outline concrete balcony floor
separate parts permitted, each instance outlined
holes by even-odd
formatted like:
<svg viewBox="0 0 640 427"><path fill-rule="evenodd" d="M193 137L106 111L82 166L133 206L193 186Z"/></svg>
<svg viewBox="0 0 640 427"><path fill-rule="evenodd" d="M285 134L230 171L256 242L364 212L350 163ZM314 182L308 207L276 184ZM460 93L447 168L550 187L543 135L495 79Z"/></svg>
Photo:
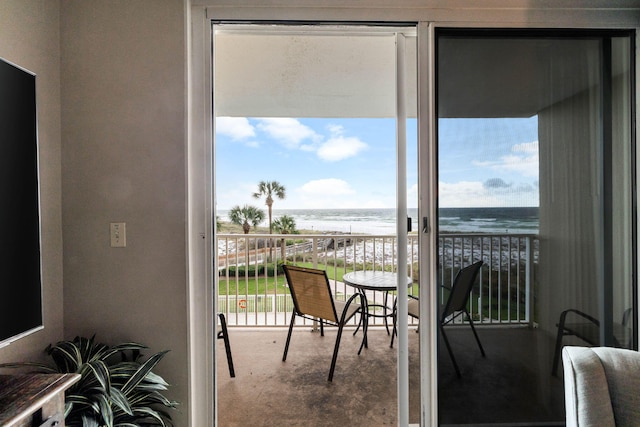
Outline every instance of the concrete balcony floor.
<svg viewBox="0 0 640 427"><path fill-rule="evenodd" d="M287 328L230 328L229 332L236 373L235 379L229 377L222 339L218 341L218 426L376 426L397 425L396 349L389 348L389 337L383 328L371 328L369 332L369 347L357 355L362 334L352 335L353 329L344 331L332 383L327 381L337 328L325 327L325 338L308 326L294 328L286 363L281 360L287 333ZM541 338L539 331L521 327L482 327L477 330L488 357L482 358L469 327L452 327L447 332L463 377L457 378L445 348L440 345L439 368L439 412L441 425L563 425L564 411L562 379L550 375L553 339ZM419 349L418 336L411 327L409 333L409 370L410 382L409 401L410 423L420 423Z"/></svg>

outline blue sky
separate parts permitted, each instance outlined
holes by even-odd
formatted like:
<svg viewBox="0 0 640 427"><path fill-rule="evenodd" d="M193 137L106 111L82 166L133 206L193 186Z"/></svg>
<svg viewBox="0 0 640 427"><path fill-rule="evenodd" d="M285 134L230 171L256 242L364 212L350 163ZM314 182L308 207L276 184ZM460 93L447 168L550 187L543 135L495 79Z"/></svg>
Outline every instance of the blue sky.
<svg viewBox="0 0 640 427"><path fill-rule="evenodd" d="M262 208L264 202L250 197L261 180L276 180L287 188L287 198L273 203L275 209L395 208L396 202L396 178L395 119L322 119L217 117L216 122L216 157L215 162L217 209L225 210L237 205L251 204ZM441 207L511 206L538 206L538 172L537 121L536 117L527 119L440 119L439 126L439 193ZM417 153L416 120L409 120L407 135L407 194L409 207L417 207Z"/></svg>

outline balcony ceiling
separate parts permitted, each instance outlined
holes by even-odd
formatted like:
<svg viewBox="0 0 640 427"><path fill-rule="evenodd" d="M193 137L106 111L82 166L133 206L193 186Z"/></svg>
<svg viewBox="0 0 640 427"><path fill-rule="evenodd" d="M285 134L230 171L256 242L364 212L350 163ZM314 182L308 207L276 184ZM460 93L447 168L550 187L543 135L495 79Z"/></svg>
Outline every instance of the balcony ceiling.
<svg viewBox="0 0 640 427"><path fill-rule="evenodd" d="M392 32L342 32L339 36L334 29L328 32L310 31L218 31L215 40L215 100L217 116L263 117L395 117L395 39ZM530 117L547 106L586 89L594 73L585 72L585 63L597 63L599 46L596 40L579 41L584 48L576 49L576 40L562 41L543 38L510 40L466 39L464 43L455 38L442 39L439 46L439 117ZM416 36L407 37L407 68L408 115L416 117Z"/></svg>

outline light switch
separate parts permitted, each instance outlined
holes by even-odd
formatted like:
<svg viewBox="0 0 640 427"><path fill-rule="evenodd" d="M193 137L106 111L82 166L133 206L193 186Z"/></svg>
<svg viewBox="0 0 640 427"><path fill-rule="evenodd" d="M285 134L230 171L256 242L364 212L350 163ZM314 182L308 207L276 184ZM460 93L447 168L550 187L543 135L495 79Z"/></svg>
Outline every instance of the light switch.
<svg viewBox="0 0 640 427"><path fill-rule="evenodd" d="M122 222L118 223L110 223L110 235L111 247L126 247L126 223Z"/></svg>

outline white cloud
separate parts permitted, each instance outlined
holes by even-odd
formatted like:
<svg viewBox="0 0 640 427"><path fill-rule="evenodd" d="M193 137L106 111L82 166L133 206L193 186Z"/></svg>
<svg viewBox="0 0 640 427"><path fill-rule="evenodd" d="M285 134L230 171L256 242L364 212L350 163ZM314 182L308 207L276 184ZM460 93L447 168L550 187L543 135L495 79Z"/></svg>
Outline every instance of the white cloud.
<svg viewBox="0 0 640 427"><path fill-rule="evenodd" d="M414 207L414 208L418 206L418 184L416 183L407 189L407 206L410 207Z"/></svg>
<svg viewBox="0 0 640 427"><path fill-rule="evenodd" d="M439 182L439 207L476 207L481 206L485 207L500 206L500 200L489 194L482 182L462 181L455 183L451 183Z"/></svg>
<svg viewBox="0 0 640 427"><path fill-rule="evenodd" d="M231 137L234 140L240 140L248 138L255 137L255 130L246 117L217 117L215 124L217 133Z"/></svg>
<svg viewBox="0 0 640 427"><path fill-rule="evenodd" d="M231 187L227 182L227 185L223 187L218 186L216 193L216 209L227 210L234 206L238 205L242 206L246 204L258 207L266 212L266 207L264 201L253 198L252 195L256 190L256 182L235 182Z"/></svg>
<svg viewBox="0 0 640 427"><path fill-rule="evenodd" d="M320 159L332 162L341 160L355 156L362 151L369 147L357 137L346 137L342 135L344 131L343 126L328 124L326 128L331 135L325 140L324 136L315 132L313 129L303 124L299 120L292 118L260 118L257 126L259 130L265 132L268 136L287 148L292 149L298 149L309 152L315 152Z"/></svg>
<svg viewBox="0 0 640 427"><path fill-rule="evenodd" d="M367 144L355 137L334 136L320 145L317 152L317 156L326 161L338 161L355 156L360 152L368 148Z"/></svg>
<svg viewBox="0 0 640 427"><path fill-rule="evenodd" d="M309 181L294 191L298 197L298 204L297 208L316 209L321 209L334 206L340 206L346 208L350 207L354 197L357 193L346 181L334 178L328 178Z"/></svg>
<svg viewBox="0 0 640 427"><path fill-rule="evenodd" d="M342 135L344 132L344 128L342 125L334 124L330 124L326 126L326 127L332 135Z"/></svg>
<svg viewBox="0 0 640 427"><path fill-rule="evenodd" d="M532 141L534 142L517 144L513 146L511 151L516 152L521 152L531 154L537 154L539 151L539 142L537 141Z"/></svg>
<svg viewBox="0 0 640 427"><path fill-rule="evenodd" d="M506 155L495 161L473 161L474 166L489 168L493 170L515 172L528 177L539 177L539 160L538 141L533 142L518 144L511 147L512 154Z"/></svg>
<svg viewBox="0 0 640 427"><path fill-rule="evenodd" d="M334 178L313 180L306 183L300 187L300 191L305 195L313 196L332 195L338 196L355 194L355 192L347 182L343 180Z"/></svg>
<svg viewBox="0 0 640 427"><path fill-rule="evenodd" d="M491 179L484 183L472 181L462 181L455 183L451 183L439 182L439 205L442 207L501 207L538 206L539 202L538 194L534 185L525 183L515 185L505 182L500 179Z"/></svg>
<svg viewBox="0 0 640 427"><path fill-rule="evenodd" d="M303 141L307 139L315 140L319 137L314 130L307 126L301 123L297 119L289 118L259 118L258 128L287 148L298 148Z"/></svg>

